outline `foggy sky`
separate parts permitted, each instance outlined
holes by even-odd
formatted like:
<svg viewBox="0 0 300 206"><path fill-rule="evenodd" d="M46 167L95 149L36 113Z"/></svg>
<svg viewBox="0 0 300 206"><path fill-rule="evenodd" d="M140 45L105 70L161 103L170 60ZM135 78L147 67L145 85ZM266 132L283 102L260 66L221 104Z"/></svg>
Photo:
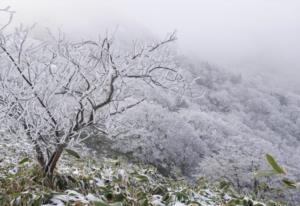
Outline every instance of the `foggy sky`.
<svg viewBox="0 0 300 206"><path fill-rule="evenodd" d="M16 22L23 22L27 24L37 22L43 25L61 29L76 36L87 36L108 30L123 26L131 30L129 37L136 38L140 35L152 34L163 38L167 33L176 29L178 33L178 44L180 49L188 55L194 55L202 60L240 71L266 72L274 74L285 75L296 82L300 73L300 1L286 0L19 0L0 0L0 7L11 6L17 13L15 18Z"/></svg>

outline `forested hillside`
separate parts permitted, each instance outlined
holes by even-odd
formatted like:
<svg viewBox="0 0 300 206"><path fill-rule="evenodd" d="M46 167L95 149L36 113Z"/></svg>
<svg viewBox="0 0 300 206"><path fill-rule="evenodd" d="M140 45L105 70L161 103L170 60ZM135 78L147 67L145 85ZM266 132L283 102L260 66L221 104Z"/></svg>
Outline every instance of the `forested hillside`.
<svg viewBox="0 0 300 206"><path fill-rule="evenodd" d="M205 176L214 179L225 178L233 182L240 190L253 188L255 182L253 172L267 167L264 161L264 154L271 153L283 164L292 176L299 178L300 164L299 160L300 150L299 144L300 126L300 96L296 93L281 89L269 83L268 78L263 76L250 77L223 71L206 63L193 62L186 59L180 59L179 63L187 85L183 93L168 91L149 94L147 100L133 109L126 112L116 120L126 122L121 133L116 137L113 145L115 149L155 164L164 172L168 174L179 169L182 174L190 177L199 176ZM300 197L296 193L294 197Z"/></svg>
<svg viewBox="0 0 300 206"><path fill-rule="evenodd" d="M10 17L0 29L0 205L152 205L161 206L165 205L254 206L295 205L300 202L299 188L300 170L300 95L297 89L286 89L277 85L271 77L264 75L248 75L231 71L181 54L176 46L177 32L171 32L163 39L149 38L137 40L118 39L107 34L96 39L70 40L63 32L53 33L49 30L38 38L33 34L34 28L21 26L13 30L7 29L13 18L14 12L9 7L0 10ZM262 171L268 175L258 175ZM277 174L284 176L283 180ZM284 188L282 182L289 188Z"/></svg>

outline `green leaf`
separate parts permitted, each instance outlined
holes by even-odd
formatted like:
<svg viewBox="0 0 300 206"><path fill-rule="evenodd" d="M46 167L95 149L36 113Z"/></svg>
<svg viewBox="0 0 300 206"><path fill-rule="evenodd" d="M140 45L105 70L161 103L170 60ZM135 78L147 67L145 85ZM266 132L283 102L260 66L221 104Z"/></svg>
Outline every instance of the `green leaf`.
<svg viewBox="0 0 300 206"><path fill-rule="evenodd" d="M190 206L201 206L201 204L195 201L189 201L188 204Z"/></svg>
<svg viewBox="0 0 300 206"><path fill-rule="evenodd" d="M269 164L273 169L275 171L280 174L286 174L286 173L283 168L279 165L273 157L274 156L269 155L271 154L266 154L266 159Z"/></svg>
<svg viewBox="0 0 300 206"><path fill-rule="evenodd" d="M276 202L275 204L275 202L270 200L270 201L267 202L267 206L278 206Z"/></svg>
<svg viewBox="0 0 300 206"><path fill-rule="evenodd" d="M291 180L284 178L286 179L282 179L283 184L287 187L290 188L296 188L296 183Z"/></svg>
<svg viewBox="0 0 300 206"><path fill-rule="evenodd" d="M155 187L152 193L154 194L163 195L167 192L167 188L164 187L160 185L156 187Z"/></svg>
<svg viewBox="0 0 300 206"><path fill-rule="evenodd" d="M182 192L177 192L176 195L176 199L181 202L185 202L184 201L188 200L188 195L186 193Z"/></svg>
<svg viewBox="0 0 300 206"><path fill-rule="evenodd" d="M256 171L254 174L255 177L267 177L272 176L276 174L277 174L277 172L273 170L263 170L259 171Z"/></svg>
<svg viewBox="0 0 300 206"><path fill-rule="evenodd" d="M140 206L148 206L149 205L149 201L145 198L146 199L139 200L138 202Z"/></svg>
<svg viewBox="0 0 300 206"><path fill-rule="evenodd" d="M124 200L125 198L124 194L120 193L121 194L115 194L113 198L115 200L113 201L117 201L120 202Z"/></svg>
<svg viewBox="0 0 300 206"><path fill-rule="evenodd" d="M110 205L104 202L94 202L95 206L108 206Z"/></svg>
<svg viewBox="0 0 300 206"><path fill-rule="evenodd" d="M242 201L238 199L232 199L228 202L227 202L226 206L232 206L241 205L242 203Z"/></svg>
<svg viewBox="0 0 300 206"><path fill-rule="evenodd" d="M77 158L80 159L80 155L75 151L70 149L65 149L65 150L68 154Z"/></svg>
<svg viewBox="0 0 300 206"><path fill-rule="evenodd" d="M116 203L111 203L110 206L123 206L123 203L121 202L114 202Z"/></svg>
<svg viewBox="0 0 300 206"><path fill-rule="evenodd" d="M137 176L136 177L139 182L149 182L149 180L148 176L144 175L141 175L141 174Z"/></svg>
<svg viewBox="0 0 300 206"><path fill-rule="evenodd" d="M23 158L20 162L19 160L18 164L21 165L29 161L30 159L27 157Z"/></svg>

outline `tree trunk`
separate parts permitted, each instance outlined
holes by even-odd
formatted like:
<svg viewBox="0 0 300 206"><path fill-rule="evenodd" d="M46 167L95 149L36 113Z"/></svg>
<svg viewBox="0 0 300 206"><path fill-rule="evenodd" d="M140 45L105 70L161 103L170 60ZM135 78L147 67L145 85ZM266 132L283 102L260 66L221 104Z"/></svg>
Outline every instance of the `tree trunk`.
<svg viewBox="0 0 300 206"><path fill-rule="evenodd" d="M40 147L36 141L34 141L34 148L36 152L36 157L38 161L38 162L43 169L46 163L45 162L44 156Z"/></svg>
<svg viewBox="0 0 300 206"><path fill-rule="evenodd" d="M45 166L44 165L43 172L44 176L48 178L52 179L54 170L66 146L66 144L60 144L58 145Z"/></svg>

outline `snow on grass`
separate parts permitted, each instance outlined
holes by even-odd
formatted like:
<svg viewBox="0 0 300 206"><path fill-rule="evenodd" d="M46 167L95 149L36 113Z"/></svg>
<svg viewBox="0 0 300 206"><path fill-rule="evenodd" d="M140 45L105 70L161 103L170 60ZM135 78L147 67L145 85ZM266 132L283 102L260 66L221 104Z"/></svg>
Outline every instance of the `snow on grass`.
<svg viewBox="0 0 300 206"><path fill-rule="evenodd" d="M54 184L52 187L47 187L36 163L31 153L20 149L18 145L11 144L1 140L0 144L3 154L0 166L0 205L35 205L52 206L75 205L100 205L107 206L118 205L122 206L139 205L144 206L148 205L159 206L192 206L196 205L207 206L225 205L228 206L244 205L263 206L265 205L235 192L232 188L226 189L222 188L219 183L210 183L203 181L199 181L195 184L189 184L181 177L174 179L165 177L158 173L156 168L143 164L134 164L122 159L116 159L102 158L101 160L90 156L84 155L79 160L65 154L59 164L53 180Z"/></svg>

